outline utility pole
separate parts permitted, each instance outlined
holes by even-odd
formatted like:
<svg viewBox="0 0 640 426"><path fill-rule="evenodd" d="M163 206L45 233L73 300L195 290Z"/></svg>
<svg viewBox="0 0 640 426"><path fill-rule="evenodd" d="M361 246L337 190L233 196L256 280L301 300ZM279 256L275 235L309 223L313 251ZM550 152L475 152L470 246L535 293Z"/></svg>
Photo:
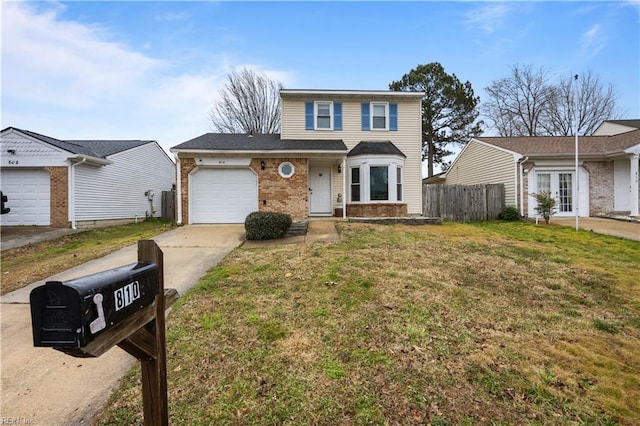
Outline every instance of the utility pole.
<svg viewBox="0 0 640 426"><path fill-rule="evenodd" d="M578 166L579 152L578 127L578 116L579 118L578 109L579 104L578 95L578 74L574 75L574 80L576 83L576 91L574 95L574 107L575 147L575 174L574 178L575 182L574 186L575 190L575 204L574 208L575 214L575 228L577 232L579 229L579 204L580 200L579 193L579 170Z"/></svg>

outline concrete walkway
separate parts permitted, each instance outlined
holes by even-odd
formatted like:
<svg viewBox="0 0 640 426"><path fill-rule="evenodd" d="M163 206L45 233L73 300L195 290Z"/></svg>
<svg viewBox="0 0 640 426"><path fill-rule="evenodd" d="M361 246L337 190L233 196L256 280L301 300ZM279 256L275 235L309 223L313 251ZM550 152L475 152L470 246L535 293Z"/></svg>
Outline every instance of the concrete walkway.
<svg viewBox="0 0 640 426"><path fill-rule="evenodd" d="M636 221L628 221L605 218L588 217L590 218L579 218L578 224L580 229L602 234L620 237L633 240L640 241L640 222ZM571 218L552 217L550 223L552 224L571 227L575 228L575 217Z"/></svg>
<svg viewBox="0 0 640 426"><path fill-rule="evenodd" d="M101 409L121 378L136 363L135 359L119 348L113 348L100 358L74 358L51 348L33 348L29 295L32 288L44 284L42 281L0 297L0 354L1 368L0 419L5 424L64 425L90 424L97 411ZM154 239L164 253L165 288L175 288L182 295L227 254L242 243L244 236L243 225L217 226L182 226L163 234ZM48 280L66 280L137 262L137 246L133 245L104 257L48 278Z"/></svg>

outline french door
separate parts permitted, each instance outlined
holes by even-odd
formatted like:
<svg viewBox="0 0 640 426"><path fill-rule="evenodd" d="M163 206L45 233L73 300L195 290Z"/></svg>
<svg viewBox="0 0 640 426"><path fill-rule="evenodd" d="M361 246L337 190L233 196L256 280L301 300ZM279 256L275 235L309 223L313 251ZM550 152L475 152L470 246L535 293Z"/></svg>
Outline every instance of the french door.
<svg viewBox="0 0 640 426"><path fill-rule="evenodd" d="M572 215L574 212L574 203L573 184L574 172L537 172L537 192L548 191L556 201L557 213L558 216L567 215Z"/></svg>

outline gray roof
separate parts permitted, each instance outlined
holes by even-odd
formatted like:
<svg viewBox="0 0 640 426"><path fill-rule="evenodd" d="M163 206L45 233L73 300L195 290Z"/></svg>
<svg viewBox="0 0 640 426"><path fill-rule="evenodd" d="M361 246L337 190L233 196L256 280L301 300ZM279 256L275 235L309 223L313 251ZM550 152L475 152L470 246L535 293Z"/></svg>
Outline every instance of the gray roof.
<svg viewBox="0 0 640 426"><path fill-rule="evenodd" d="M281 139L279 134L258 134L254 135L242 134L220 133L208 133L182 143L171 148L171 151L178 150L200 150L223 151L338 151L347 151L347 147L342 140L285 140Z"/></svg>
<svg viewBox="0 0 640 426"><path fill-rule="evenodd" d="M155 141L147 140L68 140L64 141L30 131L13 127L10 127L2 131L13 129L41 141L77 155L91 156L97 158L102 158L140 146L150 143L155 143Z"/></svg>
<svg viewBox="0 0 640 426"><path fill-rule="evenodd" d="M391 142L389 141L380 142L360 141L348 154L348 156L367 155L394 155L404 157L406 158L406 155Z"/></svg>
<svg viewBox="0 0 640 426"><path fill-rule="evenodd" d="M636 128L636 129L640 129L640 119L623 119L621 120L608 120L604 121L607 122L626 126Z"/></svg>
<svg viewBox="0 0 640 426"><path fill-rule="evenodd" d="M88 149L89 149L96 154L95 156L104 158L108 156L144 145L149 143L153 143L156 141L146 140L70 140L69 143L76 144Z"/></svg>
<svg viewBox="0 0 640 426"><path fill-rule="evenodd" d="M522 155L531 156L570 156L575 154L575 136L549 136L527 137L485 137L481 136L474 139L518 153ZM640 129L614 135L592 136L582 136L578 137L580 155L607 155L620 153L633 146L640 144Z"/></svg>

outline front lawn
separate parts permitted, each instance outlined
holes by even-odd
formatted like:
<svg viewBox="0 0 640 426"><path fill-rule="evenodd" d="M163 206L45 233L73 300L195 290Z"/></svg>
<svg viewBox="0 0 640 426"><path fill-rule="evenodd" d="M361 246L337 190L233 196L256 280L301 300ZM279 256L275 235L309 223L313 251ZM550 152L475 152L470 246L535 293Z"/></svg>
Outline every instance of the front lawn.
<svg viewBox="0 0 640 426"><path fill-rule="evenodd" d="M516 223L454 224L421 227L339 223L342 241L336 244L294 245L255 249L236 249L176 305L167 322L170 423L175 424L550 424L640 424L640 285L638 281L640 243L561 227ZM98 424L142 423L140 372L137 366L123 381Z"/></svg>
<svg viewBox="0 0 640 426"><path fill-rule="evenodd" d="M86 262L106 255L129 245L134 244L139 240L152 238L173 228L171 222L158 219L154 219L131 224L93 229L47 241L2 251L1 260L1 268L2 273L0 294L4 294Z"/></svg>

